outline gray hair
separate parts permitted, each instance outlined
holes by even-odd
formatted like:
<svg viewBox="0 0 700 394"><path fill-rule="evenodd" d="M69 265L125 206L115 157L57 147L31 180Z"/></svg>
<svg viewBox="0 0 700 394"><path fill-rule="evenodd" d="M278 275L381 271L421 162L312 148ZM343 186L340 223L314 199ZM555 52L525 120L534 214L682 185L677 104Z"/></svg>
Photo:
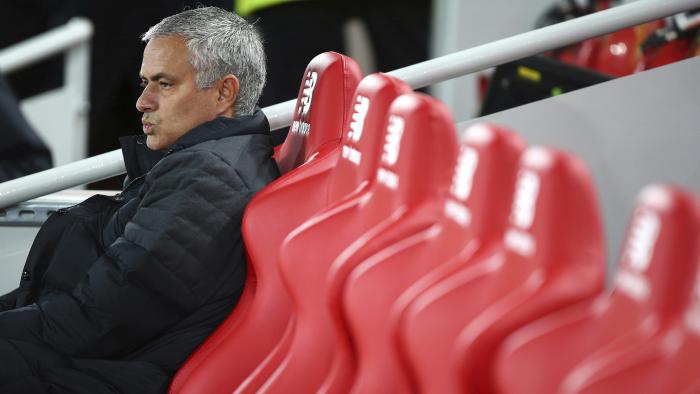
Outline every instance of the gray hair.
<svg viewBox="0 0 700 394"><path fill-rule="evenodd" d="M266 73L265 54L260 36L255 27L236 14L216 7L203 7L187 10L166 18L151 28L142 36L142 40L147 42L155 38L170 36L178 36L185 39L190 53L190 62L195 70L197 86L201 89L210 88L218 80L229 74L235 75L240 83L240 89L234 107L235 115L252 115L265 83Z"/></svg>

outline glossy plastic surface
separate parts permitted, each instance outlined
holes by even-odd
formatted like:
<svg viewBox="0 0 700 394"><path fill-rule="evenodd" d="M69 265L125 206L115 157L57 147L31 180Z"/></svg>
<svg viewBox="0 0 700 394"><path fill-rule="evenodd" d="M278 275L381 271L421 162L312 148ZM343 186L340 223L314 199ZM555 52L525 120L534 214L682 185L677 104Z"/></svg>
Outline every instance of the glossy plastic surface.
<svg viewBox="0 0 700 394"><path fill-rule="evenodd" d="M631 221L612 292L598 297L593 301L576 306L547 317L519 331L509 339L499 354L496 378L500 389L503 393L586 392L594 388L600 392L669 392L668 369L660 366L683 340L678 325L689 304L698 263L697 259L698 221L693 199L679 189L666 186L651 186L641 193Z"/></svg>

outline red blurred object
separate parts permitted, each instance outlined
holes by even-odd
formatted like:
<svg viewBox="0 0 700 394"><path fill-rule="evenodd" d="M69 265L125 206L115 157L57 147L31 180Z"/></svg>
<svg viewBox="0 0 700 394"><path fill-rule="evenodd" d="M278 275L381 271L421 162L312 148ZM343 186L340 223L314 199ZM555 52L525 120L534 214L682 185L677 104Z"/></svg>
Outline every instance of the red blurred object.
<svg viewBox="0 0 700 394"><path fill-rule="evenodd" d="M698 37L693 31L696 27L696 16L691 15L692 22L688 26L678 27L675 19L671 18L659 20L621 30L610 34L583 41L583 42L553 51L548 52L549 55L563 62L594 70L601 73L617 77L624 76L668 64L698 55L694 47ZM577 14L561 18L571 18L583 14L603 10L615 5L616 1L598 1L590 4L582 9L576 9ZM648 45L650 41L655 41L655 45Z"/></svg>
<svg viewBox="0 0 700 394"><path fill-rule="evenodd" d="M519 136L492 125L478 125L468 129L453 176L449 195L441 193L424 202L421 208L401 222L400 226L414 231L399 231L407 234L378 253L357 264L346 283L343 299L345 315L358 358L358 374L353 387L353 392L410 392L413 384L397 344L401 312L415 296L432 284L435 276L442 277L445 270L454 270L473 253L479 239L492 237L501 232L507 219L508 199L493 199L494 195L512 195L517 159L525 144ZM398 226L388 231L396 232Z"/></svg>
<svg viewBox="0 0 700 394"><path fill-rule="evenodd" d="M482 73L477 75L478 81L478 90L477 101L481 104L483 104L486 98L489 88L490 81L491 79L489 75Z"/></svg>
<svg viewBox="0 0 700 394"><path fill-rule="evenodd" d="M538 147L527 149L520 160L518 180L507 227L497 241L480 247L466 264L431 287L415 299L404 315L403 340L419 381L420 391L446 393L469 392L492 393L492 361L501 342L514 330L544 315L596 295L603 288L604 260L601 224L592 180L580 160L564 152ZM426 351L432 345L440 351Z"/></svg>
<svg viewBox="0 0 700 394"><path fill-rule="evenodd" d="M658 48L654 48L649 50L644 53L644 69L650 69L683 60L689 57L700 55L700 53L696 53L693 50L693 40L687 39L678 39L669 42Z"/></svg>
<svg viewBox="0 0 700 394"><path fill-rule="evenodd" d="M593 38L572 46L569 46L554 52L552 56L565 63L575 65L584 68L592 68L592 64L596 64L599 49L602 44L602 38Z"/></svg>
<svg viewBox="0 0 700 394"><path fill-rule="evenodd" d="M646 189L641 195L631 223L612 293L602 295L592 301L546 317L516 332L502 347L497 361L496 376L500 392L525 394L565 392L626 393L674 393L687 391L669 389L681 383L687 389L698 382L697 369L680 365L680 359L696 367L699 360L697 334L681 334L686 329L678 327L689 303L698 268L700 224L694 199L682 190L665 186L654 186ZM700 322L695 313L694 323ZM680 345L688 343L687 349Z"/></svg>

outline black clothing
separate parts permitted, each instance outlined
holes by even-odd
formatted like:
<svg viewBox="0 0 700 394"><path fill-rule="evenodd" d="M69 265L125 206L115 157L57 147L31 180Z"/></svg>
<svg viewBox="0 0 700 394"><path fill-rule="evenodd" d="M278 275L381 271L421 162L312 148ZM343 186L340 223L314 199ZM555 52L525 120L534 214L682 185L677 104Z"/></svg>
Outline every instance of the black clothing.
<svg viewBox="0 0 700 394"><path fill-rule="evenodd" d="M2 182L47 169L52 168L52 163L50 151L30 125L22 113L17 99L1 74L0 76L0 133L1 137L0 142L0 182Z"/></svg>
<svg viewBox="0 0 700 394"><path fill-rule="evenodd" d="M0 299L0 353L0 392L10 392L19 380L36 391L91 393L106 392L147 393L165 392L172 376L186 358L230 312L241 293L245 277L246 258L240 228L244 207L253 195L278 176L266 117L259 110L253 115L234 119L219 118L195 128L175 142L165 154L148 151L142 136L122 141L129 180L122 193L113 197L96 195L81 203L52 215L38 233L27 260L18 289Z"/></svg>

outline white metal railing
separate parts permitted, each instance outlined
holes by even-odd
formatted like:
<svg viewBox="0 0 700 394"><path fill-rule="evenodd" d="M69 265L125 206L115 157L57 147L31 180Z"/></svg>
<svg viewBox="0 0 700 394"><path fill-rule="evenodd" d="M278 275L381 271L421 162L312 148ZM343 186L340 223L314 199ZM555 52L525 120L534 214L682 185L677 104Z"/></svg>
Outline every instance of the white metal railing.
<svg viewBox="0 0 700 394"><path fill-rule="evenodd" d="M54 159L59 161L72 160L86 157L87 149L90 64L90 43L93 33L93 24L87 18L73 18L65 24L6 48L0 49L0 73L7 74L41 61L59 53L65 52L64 79L61 96L69 99L61 102L61 111L65 111L68 116L62 116L58 127L37 130L44 138L51 148Z"/></svg>
<svg viewBox="0 0 700 394"><path fill-rule="evenodd" d="M88 20L84 18L73 18L66 24L46 32L4 49L0 51L0 72L7 74L67 50L80 47L92 37L93 29L92 23Z"/></svg>
<svg viewBox="0 0 700 394"><path fill-rule="evenodd" d="M631 3L482 45L406 67L387 73L405 81L414 88L419 88L485 69L591 38L686 11L700 6L700 0L639 0ZM61 190L70 187L120 174L125 171L121 152L117 150L111 152L0 184L0 208L32 198ZM290 100L263 109L272 129L282 128L290 125L295 100Z"/></svg>

